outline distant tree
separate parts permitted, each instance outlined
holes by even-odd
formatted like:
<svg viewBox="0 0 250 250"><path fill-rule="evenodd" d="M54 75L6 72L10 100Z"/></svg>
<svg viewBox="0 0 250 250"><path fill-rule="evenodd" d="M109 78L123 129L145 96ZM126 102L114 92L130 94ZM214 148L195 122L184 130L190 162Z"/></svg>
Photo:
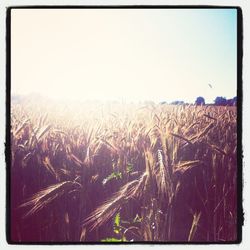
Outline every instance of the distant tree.
<svg viewBox="0 0 250 250"><path fill-rule="evenodd" d="M184 105L185 104L184 101L177 101L179 100L171 102L172 105Z"/></svg>
<svg viewBox="0 0 250 250"><path fill-rule="evenodd" d="M218 106L226 106L228 103L227 99L224 97L216 97L215 101L214 99L214 104Z"/></svg>
<svg viewBox="0 0 250 250"><path fill-rule="evenodd" d="M196 105L205 105L205 99L203 97L199 96L199 98L198 96L195 102Z"/></svg>
<svg viewBox="0 0 250 250"><path fill-rule="evenodd" d="M162 101L158 104L163 105L168 103L166 101Z"/></svg>
<svg viewBox="0 0 250 250"><path fill-rule="evenodd" d="M235 105L236 107L237 103L237 96L236 96L231 100L233 101L233 105Z"/></svg>
<svg viewBox="0 0 250 250"><path fill-rule="evenodd" d="M233 106L234 104L234 103L233 99L227 99L227 104L225 105L229 106Z"/></svg>
<svg viewBox="0 0 250 250"><path fill-rule="evenodd" d="M227 99L227 104L225 105L230 106L235 106L237 103L237 97L235 97L231 99Z"/></svg>
<svg viewBox="0 0 250 250"><path fill-rule="evenodd" d="M11 101L14 103L20 103L22 101L22 97L19 95L12 95L11 97Z"/></svg>
<svg viewBox="0 0 250 250"><path fill-rule="evenodd" d="M143 102L145 104L143 105L151 106L155 106L155 103L152 101L147 100Z"/></svg>

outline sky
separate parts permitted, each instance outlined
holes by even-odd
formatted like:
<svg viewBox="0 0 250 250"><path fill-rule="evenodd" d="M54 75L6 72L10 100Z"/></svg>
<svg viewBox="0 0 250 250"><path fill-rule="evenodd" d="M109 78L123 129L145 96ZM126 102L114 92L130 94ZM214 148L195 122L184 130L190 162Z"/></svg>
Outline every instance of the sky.
<svg viewBox="0 0 250 250"><path fill-rule="evenodd" d="M194 102L197 96L203 96L207 102L213 102L217 95L229 98L236 96L237 80L237 11L233 9L12 9L11 14L11 93L20 95L33 93L37 93L51 98L85 100L101 100L140 101L151 100L156 102L182 100L186 102Z"/></svg>

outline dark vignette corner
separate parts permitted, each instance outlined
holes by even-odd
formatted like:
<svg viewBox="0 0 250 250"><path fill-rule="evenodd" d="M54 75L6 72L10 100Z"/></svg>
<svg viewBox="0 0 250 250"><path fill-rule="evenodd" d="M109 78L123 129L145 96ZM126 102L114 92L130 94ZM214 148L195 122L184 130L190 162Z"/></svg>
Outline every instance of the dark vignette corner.
<svg viewBox="0 0 250 250"><path fill-rule="evenodd" d="M237 7L237 163L238 167L237 180L237 184L238 188L237 193L238 197L237 206L237 216L238 214L237 223L237 229L238 235L236 243L242 243L242 227L244 224L244 218L242 194L243 189L242 180L243 182L242 161L243 156L242 141L242 114L243 96L243 92L242 69L243 47L243 22L242 9L239 7Z"/></svg>
<svg viewBox="0 0 250 250"><path fill-rule="evenodd" d="M5 139L5 151L6 173L6 239L9 244L11 244L10 229L10 219L11 221L10 214L10 204L11 200L10 193L10 179L11 175L10 171L11 163L11 148L10 125L11 127L10 120L10 111L11 103L10 105L11 97L11 66L10 68L11 62L11 53L10 49L11 45L11 7L7 7L9 8L6 8L6 95L5 93L6 99L6 125L5 134L6 132Z"/></svg>
<svg viewBox="0 0 250 250"><path fill-rule="evenodd" d="M65 245L71 244L76 245L82 244L89 245L103 245L107 243L95 242L87 242L83 243L69 242L61 243L63 242L29 242L23 243L13 242L11 239L11 195L10 191L11 173L10 166L11 168L11 132L10 134L11 126L11 10L14 9L91 9L95 8L104 9L110 8L111 9L154 9L158 8L165 9L202 9L207 8L211 9L215 8L220 9L237 9L237 160L238 164L237 183L238 188L237 193L238 197L237 204L237 238L233 243L232 241L223 243L219 242L211 242L207 243L203 242L189 242L191 243L183 242L135 242L132 244L192 244L190 245L199 244L233 244L242 242L242 227L244 224L244 215L242 203L242 191L243 187L242 182L243 175L242 170L242 160L243 156L242 143L242 115L243 93L242 69L243 47L243 24L242 9L237 6L230 6L188 5L190 6L180 5L167 6L161 5L121 5L103 6L99 5L79 6L44 6L11 6L6 8L6 95L6 107L5 150L6 174L6 239L8 244L35 245L33 244L46 245L56 244ZM117 244L129 245L130 243L120 243ZM110 245L117 245L116 243L108 243Z"/></svg>

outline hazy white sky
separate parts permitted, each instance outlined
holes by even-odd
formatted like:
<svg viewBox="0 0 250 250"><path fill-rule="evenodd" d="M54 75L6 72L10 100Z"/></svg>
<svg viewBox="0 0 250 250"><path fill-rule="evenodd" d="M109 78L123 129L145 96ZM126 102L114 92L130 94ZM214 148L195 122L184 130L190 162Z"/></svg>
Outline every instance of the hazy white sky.
<svg viewBox="0 0 250 250"><path fill-rule="evenodd" d="M88 99L141 101L145 100L164 101L182 100L192 102L200 95L204 97L207 102L212 102L216 96L224 96L228 98L236 96L237 48L237 12L233 9L105 9L13 9L11 16L11 90L13 94L26 94L34 92L52 97L83 100ZM212 85L211 89L208 84Z"/></svg>

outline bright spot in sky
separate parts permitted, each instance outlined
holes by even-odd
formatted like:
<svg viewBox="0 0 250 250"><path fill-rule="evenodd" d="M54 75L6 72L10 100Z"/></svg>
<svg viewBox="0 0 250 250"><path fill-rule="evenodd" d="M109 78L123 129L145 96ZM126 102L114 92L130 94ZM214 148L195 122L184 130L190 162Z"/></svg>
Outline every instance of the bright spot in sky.
<svg viewBox="0 0 250 250"><path fill-rule="evenodd" d="M228 98L236 96L237 78L237 9L12 9L11 14L11 88L12 94L21 94L38 93L49 97L65 99L142 101L146 100L165 101L181 100L192 102L199 96L203 96L207 102L212 102L216 96L224 96Z"/></svg>

